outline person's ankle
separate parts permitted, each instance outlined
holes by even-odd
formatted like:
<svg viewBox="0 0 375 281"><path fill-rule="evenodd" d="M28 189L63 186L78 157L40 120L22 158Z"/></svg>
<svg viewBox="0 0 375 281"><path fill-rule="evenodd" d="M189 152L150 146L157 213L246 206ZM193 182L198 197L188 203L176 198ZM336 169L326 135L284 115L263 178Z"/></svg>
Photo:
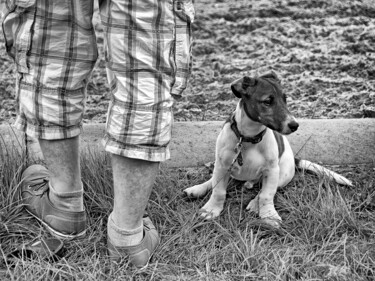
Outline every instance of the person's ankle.
<svg viewBox="0 0 375 281"><path fill-rule="evenodd" d="M58 209L76 212L79 212L84 210L83 199L83 188L82 186L80 190L74 191L62 192L55 190L50 181L49 186L49 198L52 204Z"/></svg>
<svg viewBox="0 0 375 281"><path fill-rule="evenodd" d="M107 228L107 234L113 246L120 247L124 247L138 245L142 240L144 235L143 224L143 220L140 226L134 229L127 229L121 228L117 225L116 224L114 219L113 218L113 212L109 215L108 219Z"/></svg>

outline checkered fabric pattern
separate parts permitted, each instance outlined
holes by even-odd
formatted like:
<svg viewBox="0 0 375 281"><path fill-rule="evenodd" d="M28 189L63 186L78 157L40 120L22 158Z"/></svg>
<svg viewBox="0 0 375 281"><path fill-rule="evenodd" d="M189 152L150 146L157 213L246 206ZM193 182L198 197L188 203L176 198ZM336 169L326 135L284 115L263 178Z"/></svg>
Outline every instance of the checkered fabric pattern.
<svg viewBox="0 0 375 281"><path fill-rule="evenodd" d="M105 53L107 65L107 72L112 95L107 118L106 134L104 139L105 149L115 154L152 161L162 161L169 158L168 146L171 136L173 95L179 96L185 88L191 67L191 23L194 17L194 8L191 0L101 0L100 5L100 12L105 34ZM7 0L2 15L2 26L8 54L13 58L17 67L17 99L19 111L15 126L29 135L40 139L63 139L80 135L85 101L85 87L97 58L97 52L95 34L92 23L93 9L93 1L85 0L40 0Z"/></svg>

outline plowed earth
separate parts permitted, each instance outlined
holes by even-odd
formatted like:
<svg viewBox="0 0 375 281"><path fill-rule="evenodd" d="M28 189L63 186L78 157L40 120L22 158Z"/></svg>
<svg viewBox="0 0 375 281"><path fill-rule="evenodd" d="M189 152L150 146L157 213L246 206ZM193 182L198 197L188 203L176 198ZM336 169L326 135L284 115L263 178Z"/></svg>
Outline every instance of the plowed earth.
<svg viewBox="0 0 375 281"><path fill-rule="evenodd" d="M230 82L244 75L256 76L272 69L279 74L292 112L298 117L307 118L352 118L375 117L375 2L371 0L335 1L306 1L292 0L270 1L250 1L196 0L196 15L194 23L193 68L189 85L182 99L176 101L174 111L176 121L224 120L234 109L237 101L230 89ZM85 122L104 122L110 94L106 78L104 63L102 28L96 16L95 20L100 56L88 86L87 108L85 115ZM0 123L9 123L15 116L14 91L14 72L11 60L3 53L0 58ZM3 41L0 41L0 51L4 51Z"/></svg>

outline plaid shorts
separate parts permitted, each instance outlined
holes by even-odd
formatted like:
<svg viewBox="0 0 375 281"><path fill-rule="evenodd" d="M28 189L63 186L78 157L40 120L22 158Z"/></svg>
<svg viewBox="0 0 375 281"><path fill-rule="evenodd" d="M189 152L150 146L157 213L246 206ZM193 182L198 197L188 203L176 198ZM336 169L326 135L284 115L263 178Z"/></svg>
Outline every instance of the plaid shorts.
<svg viewBox="0 0 375 281"><path fill-rule="evenodd" d="M123 156L151 161L162 161L169 158L169 146L173 118L172 107L174 95L179 96L185 88L191 68L191 24L194 18L194 9L192 0L100 0L100 15L104 29L106 69L111 92L111 99L108 111L104 142L106 151ZM87 82L98 56L95 33L92 22L94 7L93 1L85 0L70 1L54 0L6 0L5 6L2 10L2 28L7 52L15 61L17 72L17 92L18 115L14 126L33 137L50 140L71 138L81 134Z"/></svg>

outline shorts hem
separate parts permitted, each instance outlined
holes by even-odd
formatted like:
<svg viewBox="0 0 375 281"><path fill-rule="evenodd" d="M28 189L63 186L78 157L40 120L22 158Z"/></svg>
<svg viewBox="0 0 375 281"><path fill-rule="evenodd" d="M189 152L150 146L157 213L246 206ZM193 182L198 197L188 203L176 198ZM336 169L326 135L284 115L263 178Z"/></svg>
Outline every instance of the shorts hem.
<svg viewBox="0 0 375 281"><path fill-rule="evenodd" d="M170 152L168 146L164 147L155 147L151 148L143 146L124 145L124 144L116 142L115 140L110 140L105 137L103 143L106 152L107 152L125 157L153 162L162 162L170 159Z"/></svg>
<svg viewBox="0 0 375 281"><path fill-rule="evenodd" d="M25 133L29 136L34 138L48 140L52 140L67 139L75 137L82 133L82 125L72 126L68 128L57 126L37 126L19 118L17 118L13 126L20 131Z"/></svg>

